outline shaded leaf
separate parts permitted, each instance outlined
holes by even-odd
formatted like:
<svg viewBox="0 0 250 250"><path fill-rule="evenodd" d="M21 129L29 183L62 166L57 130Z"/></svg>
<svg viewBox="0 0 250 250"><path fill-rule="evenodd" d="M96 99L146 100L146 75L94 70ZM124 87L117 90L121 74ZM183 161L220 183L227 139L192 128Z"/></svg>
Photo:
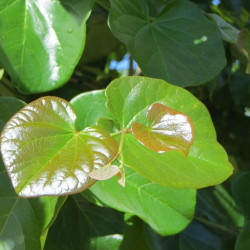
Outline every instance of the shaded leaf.
<svg viewBox="0 0 250 250"><path fill-rule="evenodd" d="M179 236L180 248L182 250L187 250L200 249L207 250L228 249L225 245L225 243L222 238L221 238L216 234L212 232L214 231L209 231L206 227L196 222L192 222Z"/></svg>
<svg viewBox="0 0 250 250"><path fill-rule="evenodd" d="M232 43L237 44L237 38L240 31L233 26L227 22L222 18L220 16L216 14L207 14L210 19L214 21L218 26L224 40L229 42Z"/></svg>
<svg viewBox="0 0 250 250"><path fill-rule="evenodd" d="M216 185L218 186L198 190L197 197L196 212L196 216L205 218L212 222L217 224L226 226L228 228L236 229L236 227L242 227L244 223L244 216L240 212L236 205L234 200L229 192L221 185Z"/></svg>
<svg viewBox="0 0 250 250"><path fill-rule="evenodd" d="M159 153L167 152L172 150L176 150L187 156L190 148L194 140L194 128L192 120L185 114L174 110L161 104L154 104L150 106L147 112L148 125L147 127L142 124L138 123L132 123L132 131L137 140L149 149Z"/></svg>
<svg viewBox="0 0 250 250"><path fill-rule="evenodd" d="M192 144L187 157L176 151L171 151L161 154L152 151L142 145L129 133L124 136L123 152L125 165L130 167L146 178L158 184L175 188L200 188L221 183L231 175L232 171L232 167L228 160L228 157L225 151L216 140L215 131L209 113L204 105L189 92L181 88L171 85L164 81L160 80L143 77L125 77L113 81L107 88L106 93L108 99L107 104L108 108L120 125L121 129L130 129L132 124L135 122L147 125L146 113L149 107L155 103L160 103L170 108L183 113L190 117L193 122L195 133L194 143ZM117 140L121 137L115 136Z"/></svg>
<svg viewBox="0 0 250 250"><path fill-rule="evenodd" d="M238 237L235 245L235 250L249 250L250 246L250 236L249 238L250 232L250 221L248 221L244 227L242 232L241 233Z"/></svg>
<svg viewBox="0 0 250 250"><path fill-rule="evenodd" d="M0 121L3 121L1 122L6 123L11 117L13 115L22 108L26 105L26 103L18 99L10 97L2 96L0 96Z"/></svg>
<svg viewBox="0 0 250 250"><path fill-rule="evenodd" d="M241 172L234 180L232 184L232 192L236 203L243 213L247 219L250 219L250 195L248 191L250 190L250 171L245 171L247 172Z"/></svg>
<svg viewBox="0 0 250 250"><path fill-rule="evenodd" d="M117 250L122 240L122 236L124 229L123 214L110 208L99 207L89 202L79 195L69 197L59 214L57 219L49 231L48 238L45 245L45 250L56 250L60 249L65 250L72 249L77 250L88 249L86 250L97 249ZM103 241L107 240L107 242Z"/></svg>
<svg viewBox="0 0 250 250"><path fill-rule="evenodd" d="M246 71L247 74L250 74L250 34L249 30L245 28L241 30L238 36L238 47L241 52L246 56L248 61Z"/></svg>
<svg viewBox="0 0 250 250"><path fill-rule="evenodd" d="M139 250L137 249L144 250L150 250L150 249L147 242L145 233L144 232L144 222L137 217L135 216L133 216L128 222L126 226L123 240L119 249L120 250Z"/></svg>
<svg viewBox="0 0 250 250"><path fill-rule="evenodd" d="M132 170L133 169L126 168L126 185L124 188L120 186L114 178L104 181L98 182L90 188L91 192L102 202L118 210L134 214L138 216L150 225L154 230L163 235L167 235L174 234L184 229L189 223L192 218L194 212L196 191L195 190L187 189L181 190L164 187L151 182Z"/></svg>
<svg viewBox="0 0 250 250"><path fill-rule="evenodd" d="M87 0L83 1L79 0L69 1L70 0L54 1L47 0L43 1L26 1L18 0L16 1L8 0L1 2L0 7L1 31L0 44L0 59L1 63L11 76L14 83L21 92L30 93L35 93L49 91L59 87L65 83L70 77L82 53L85 41L86 22L93 4L94 0Z"/></svg>
<svg viewBox="0 0 250 250"><path fill-rule="evenodd" d="M6 125L1 135L1 151L5 165L14 187L19 196L28 197L47 195L62 195L79 192L94 184L95 181L88 176L89 172L97 168L103 167L113 161L117 154L118 150L118 144L102 129L98 127L88 127L79 132L75 130L75 126L76 116L72 107L68 102L60 98L54 97L43 97L26 106L14 116Z"/></svg>
<svg viewBox="0 0 250 250"><path fill-rule="evenodd" d="M197 6L187 1L180 0L168 1L163 10L158 11L155 4L148 0L111 0L111 8L109 18L109 23L111 30L117 38L126 45L135 61L136 61L146 76L163 79L173 84L185 87L186 86L198 85L208 81L215 77L222 69L226 63L221 35L216 25L211 22L202 14Z"/></svg>

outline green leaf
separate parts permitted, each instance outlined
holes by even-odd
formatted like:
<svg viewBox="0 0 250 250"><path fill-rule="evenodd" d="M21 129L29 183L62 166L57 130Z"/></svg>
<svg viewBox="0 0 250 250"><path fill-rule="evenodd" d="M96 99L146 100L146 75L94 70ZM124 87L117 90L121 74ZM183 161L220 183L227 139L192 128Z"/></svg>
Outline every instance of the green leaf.
<svg viewBox="0 0 250 250"><path fill-rule="evenodd" d="M101 59L108 55L109 53L118 49L121 43L119 41L112 33L109 28L107 23L106 10L103 11L102 16L100 14L100 8L98 8L95 14L95 9L94 9L90 18L88 22L88 27L85 47L84 52L80 61L80 66L82 66L87 63L92 63Z"/></svg>
<svg viewBox="0 0 250 250"><path fill-rule="evenodd" d="M130 129L131 125L135 122L147 125L146 113L149 107L155 103L160 103L170 108L184 113L192 119L195 130L195 138L187 157L176 151L171 151L161 154L151 151L139 143L132 134L125 134L123 147L124 163L146 178L158 184L175 188L200 188L221 183L231 175L232 171L232 167L228 160L228 156L224 150L217 142L214 128L209 113L204 105L187 91L181 88L171 85L164 81L142 77L125 77L113 81L108 87L106 91L108 108L120 125L120 129Z"/></svg>
<svg viewBox="0 0 250 250"><path fill-rule="evenodd" d="M124 229L123 214L110 208L99 207L85 200L81 195L69 197L59 214L57 219L49 231L47 240L45 246L45 250L66 250L70 249L75 250L80 250L85 249L90 250L94 250L98 249L103 250L117 250L122 240L122 236Z"/></svg>
<svg viewBox="0 0 250 250"><path fill-rule="evenodd" d="M61 98L53 97L43 97L26 106L14 116L6 125L1 135L1 151L6 168L16 192L20 197L30 197L46 195L62 195L80 192L92 185L96 182L87 175L93 170L104 166L110 163L116 158L118 150L118 145L114 139L102 129L95 126L86 128L79 132L75 130L76 115L71 104Z"/></svg>
<svg viewBox="0 0 250 250"><path fill-rule="evenodd" d="M144 231L144 227L145 223L137 217L136 216L132 216L134 217L130 218L126 225L124 237L121 245L119 249L120 250L139 250L137 249L146 250L150 250L149 246L148 246L146 237Z"/></svg>
<svg viewBox="0 0 250 250"><path fill-rule="evenodd" d="M176 150L180 152L186 156L194 140L194 129L192 120L185 114L174 110L161 104L154 103L147 111L148 127L144 126L143 124L137 123L132 123L132 131L137 140L149 149L159 153L167 152L171 150Z"/></svg>
<svg viewBox="0 0 250 250"><path fill-rule="evenodd" d="M244 223L244 216L240 213L238 208L236 205L234 200L228 191L221 185L216 185L218 186L198 190L197 197L196 212L196 216L200 218L206 218L210 221L219 225L223 225L227 227L232 229L232 231L238 227L242 227Z"/></svg>
<svg viewBox="0 0 250 250"><path fill-rule="evenodd" d="M26 103L18 99L10 97L2 96L0 96L0 121L3 121L1 122L6 123L12 116L13 115L26 105Z"/></svg>
<svg viewBox="0 0 250 250"><path fill-rule="evenodd" d="M185 87L202 84L214 78L222 69L226 63L221 35L216 25L211 22L202 14L197 6L187 1L177 0L167 2L164 9L159 12L154 4L149 0L111 0L111 8L109 18L110 27L115 36L126 45L134 59L139 65L144 75L156 78L164 79L173 84Z"/></svg>
<svg viewBox="0 0 250 250"><path fill-rule="evenodd" d="M49 197L45 197L33 199L20 199L15 193L8 176L4 168L1 157L0 158L0 249L9 249L18 250L23 249L27 250L42 249L42 247L46 238L46 232L53 220L56 216L65 198ZM18 99L4 97L0 97L0 108L5 107L5 109L0 111L0 119L4 120L9 118L26 104Z"/></svg>
<svg viewBox="0 0 250 250"><path fill-rule="evenodd" d="M0 67L0 80L1 80L4 74L4 69L1 69Z"/></svg>
<svg viewBox="0 0 250 250"><path fill-rule="evenodd" d="M247 74L250 74L250 33L248 29L245 28L241 30L238 36L238 47L241 52L246 56L248 61L246 71Z"/></svg>
<svg viewBox="0 0 250 250"><path fill-rule="evenodd" d="M196 191L195 190L187 189L181 190L164 187L151 182L141 176L137 173L126 167L126 185L123 189L117 182L115 178L112 178L106 181L99 181L89 190L102 202L118 210L134 214L138 216L150 225L154 230L163 235L167 235L174 234L184 229L191 220L194 212Z"/></svg>
<svg viewBox="0 0 250 250"><path fill-rule="evenodd" d="M248 221L244 227L242 232L241 233L238 237L235 245L235 250L249 250L250 246L250 236L249 238L250 232L250 221Z"/></svg>
<svg viewBox="0 0 250 250"><path fill-rule="evenodd" d="M19 0L16 1L10 0L0 2L1 35L0 40L0 62L11 76L14 83L22 93L38 93L52 90L61 86L69 79L83 51L85 41L86 21L89 15L94 1L90 0L80 1L82 0L42 1L33 1L29 0L25 1Z"/></svg>
<svg viewBox="0 0 250 250"><path fill-rule="evenodd" d="M16 250L23 249L28 250L41 249L44 239L43 234L46 233L46 229L56 213L57 197L45 197L33 199L21 199L16 195L10 182L8 175L4 171L0 171L0 241L0 249L11 249Z"/></svg>
<svg viewBox="0 0 250 250"><path fill-rule="evenodd" d="M247 219L250 219L250 196L248 190L250 190L250 171L246 171L239 174L234 180L232 184L232 192L236 203L243 213Z"/></svg>
<svg viewBox="0 0 250 250"><path fill-rule="evenodd" d="M77 117L76 126L77 130L81 130L88 126L95 125L96 125L99 118L102 117L110 118L111 117L105 105L106 100L105 91L106 90L95 90L97 91L86 92L76 96L70 102L73 106L75 110Z"/></svg>
<svg viewBox="0 0 250 250"><path fill-rule="evenodd" d="M222 18L219 15L215 14L207 14L208 17L216 23L219 28L220 31L224 40L229 42L232 43L237 44L237 38L240 31L233 26L227 22Z"/></svg>
<svg viewBox="0 0 250 250"><path fill-rule="evenodd" d="M188 228L179 235L180 249L185 250L202 249L207 250L228 249L223 241L223 238L221 238L216 234L212 231L209 231L207 228L200 224L196 222L192 222Z"/></svg>

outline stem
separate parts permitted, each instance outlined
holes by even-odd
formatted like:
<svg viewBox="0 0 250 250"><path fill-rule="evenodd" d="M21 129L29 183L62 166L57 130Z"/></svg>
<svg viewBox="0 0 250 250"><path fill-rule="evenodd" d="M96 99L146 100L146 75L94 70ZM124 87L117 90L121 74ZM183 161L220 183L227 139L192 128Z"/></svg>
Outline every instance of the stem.
<svg viewBox="0 0 250 250"><path fill-rule="evenodd" d="M110 134L112 137L123 133L124 131L124 134L130 133L131 131L131 129L126 129L128 130L121 130Z"/></svg>
<svg viewBox="0 0 250 250"><path fill-rule="evenodd" d="M110 10L110 3L104 0L95 0L95 2L103 8L108 11Z"/></svg>
<svg viewBox="0 0 250 250"><path fill-rule="evenodd" d="M124 139L125 130L122 130L121 133L121 138L119 147L118 154L121 154L123 145Z"/></svg>
<svg viewBox="0 0 250 250"><path fill-rule="evenodd" d="M198 217L194 217L195 220L205 225L209 226L213 228L218 229L231 234L235 236L238 236L238 233L226 227L212 222L202 218Z"/></svg>
<svg viewBox="0 0 250 250"><path fill-rule="evenodd" d="M110 134L112 137L118 135L122 133L122 129L121 131L118 131Z"/></svg>
<svg viewBox="0 0 250 250"><path fill-rule="evenodd" d="M134 72L133 67L133 59L130 54L129 59L129 69L128 74L129 76L133 76Z"/></svg>

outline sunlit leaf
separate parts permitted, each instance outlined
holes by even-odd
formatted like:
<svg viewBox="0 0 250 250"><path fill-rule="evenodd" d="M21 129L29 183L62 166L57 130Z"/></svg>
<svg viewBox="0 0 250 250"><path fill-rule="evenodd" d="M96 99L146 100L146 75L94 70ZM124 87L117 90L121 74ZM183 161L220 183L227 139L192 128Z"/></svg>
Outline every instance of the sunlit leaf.
<svg viewBox="0 0 250 250"><path fill-rule="evenodd" d="M91 171L89 174L90 177L97 180L106 180L112 177L120 172L119 167L115 165L107 165L107 166Z"/></svg>
<svg viewBox="0 0 250 250"><path fill-rule="evenodd" d="M1 157L0 158L0 249L11 249L16 250L23 249L28 250L41 249L46 239L46 234L49 227L52 222L56 217L59 211L61 206L66 199L66 197L62 197L58 199L58 197L44 197L32 199L20 199L15 193L8 176L4 168ZM17 99L6 97L0 97L0 119L7 120L20 109L25 106L25 103Z"/></svg>
<svg viewBox="0 0 250 250"><path fill-rule="evenodd" d="M23 197L29 197L45 195L62 195L79 192L94 184L95 181L87 175L93 170L104 166L112 162L117 155L118 149L118 143L102 129L95 126L86 128L81 131L76 131L75 126L76 116L71 104L61 98L53 97L43 97L28 105L16 114L6 125L1 135L1 151L6 168L16 192Z"/></svg>
<svg viewBox="0 0 250 250"><path fill-rule="evenodd" d="M145 125L138 123L132 123L132 131L137 140L141 142L145 146L151 150L160 153L167 152L171 150L177 150L185 155L187 155L190 148L194 140L194 128L192 120L185 114L174 110L161 104L154 104L148 109L147 114L148 123L147 128Z"/></svg>
<svg viewBox="0 0 250 250"><path fill-rule="evenodd" d="M158 184L175 188L199 188L219 184L230 176L232 172L232 167L228 160L228 157L225 151L216 140L216 135L209 113L204 105L190 93L184 89L169 84L165 81L143 77L125 77L115 80L108 86L106 93L108 101L106 105L123 130L127 130L131 129L132 124L136 122L147 126L147 111L152 104L156 103L160 103L176 111L184 113L192 120L195 132L195 136L194 141L186 157L176 150L172 150L162 154L157 153L140 144L131 133L126 133L124 137L124 142L122 150L124 157L124 161L125 165L130 167L146 178ZM119 135L113 138L119 140Z"/></svg>
<svg viewBox="0 0 250 250"><path fill-rule="evenodd" d="M157 232L163 235L169 235L177 233L184 229L192 219L194 212L196 196L196 191L189 189L173 189L158 185L146 179L131 169L126 167L126 183L125 187L121 187L117 182L116 178L112 178L108 180L98 182L89 189L99 200L105 204L121 211L131 213L137 215L146 222Z"/></svg>
<svg viewBox="0 0 250 250"><path fill-rule="evenodd" d="M97 125L97 120L101 117L111 118L110 114L106 108L105 104L106 100L105 94L105 90L95 90L97 91L92 91L83 93L78 95L71 100L70 102L74 108L77 116L76 126L77 130L81 130L88 126L95 125Z"/></svg>
<svg viewBox="0 0 250 250"><path fill-rule="evenodd" d="M15 1L11 0L6 0L0 3L1 34L0 39L0 59L1 63L10 75L14 83L20 91L27 93L35 93L48 91L57 88L65 83L70 77L83 51L85 41L86 21L89 16L94 0L76 0L72 1L68 0L55 1L45 0L39 0L35 1L29 0L25 1L19 0Z"/></svg>

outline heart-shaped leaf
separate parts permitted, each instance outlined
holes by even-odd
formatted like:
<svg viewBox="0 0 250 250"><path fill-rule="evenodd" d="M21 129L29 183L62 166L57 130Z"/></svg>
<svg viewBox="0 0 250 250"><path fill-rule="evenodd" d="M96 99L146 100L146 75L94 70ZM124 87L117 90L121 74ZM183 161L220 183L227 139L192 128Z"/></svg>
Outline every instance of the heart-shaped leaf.
<svg viewBox="0 0 250 250"><path fill-rule="evenodd" d="M10 75L14 83L20 91L27 93L35 93L48 91L59 87L65 83L70 77L82 53L85 44L86 22L94 2L93 0L77 0L73 1L63 0L59 1L41 0L25 0L27 1L19 0L14 1L10 0L5 0L0 3L1 34L0 39L0 59L1 63Z"/></svg>
<svg viewBox="0 0 250 250"><path fill-rule="evenodd" d="M88 127L79 132L75 130L76 115L70 103L60 98L52 97L43 97L33 102L25 107L15 115L12 118L6 125L1 135L1 151L6 168L16 192L23 197L29 197L47 195L62 195L79 192L94 184L95 181L88 176L91 171L104 166L112 162L117 155L118 149L118 143L102 129L96 126Z"/></svg>
<svg viewBox="0 0 250 250"><path fill-rule="evenodd" d="M184 87L202 84L214 78L222 69L226 63L222 39L219 29L203 15L198 7L189 1L179 0L167 1L163 9L157 9L157 5L152 0L110 0L111 6L109 17L109 25L114 35L127 46L132 56L146 76L163 79L173 84Z"/></svg>
<svg viewBox="0 0 250 250"><path fill-rule="evenodd" d="M47 231L67 197L43 197L31 199L20 199L15 193L8 176L4 168L1 157L0 158L0 249L23 249L28 250L41 249L46 239ZM22 101L14 98L6 97L0 97L0 121L6 121L20 109L24 107L25 103Z"/></svg>
<svg viewBox="0 0 250 250"><path fill-rule="evenodd" d="M125 134L123 146L122 150L124 158L124 164L132 168L140 174L155 183L169 187L178 188L199 188L219 184L231 175L232 171L232 167L228 160L228 157L225 151L216 140L216 135L209 113L204 105L190 93L184 89L170 84L162 80L154 79L143 77L123 77L112 82L107 88L106 93L108 99L107 106L122 130L128 131L135 122L143 124L146 126L148 122L146 116L147 111L152 104L156 103L160 103L170 108L188 115L192 119L195 130L195 136L194 141L186 157L176 150L172 150L162 154L157 153L149 149L138 142L134 136L130 133ZM118 141L120 136L116 136Z"/></svg>
<svg viewBox="0 0 250 250"><path fill-rule="evenodd" d="M147 111L148 127L142 124L138 123L132 123L132 131L137 140L141 142L145 146L151 150L160 153L167 152L171 150L177 150L182 153L186 156L194 140L194 128L192 120L185 114L174 110L161 104L157 103L151 106Z"/></svg>

